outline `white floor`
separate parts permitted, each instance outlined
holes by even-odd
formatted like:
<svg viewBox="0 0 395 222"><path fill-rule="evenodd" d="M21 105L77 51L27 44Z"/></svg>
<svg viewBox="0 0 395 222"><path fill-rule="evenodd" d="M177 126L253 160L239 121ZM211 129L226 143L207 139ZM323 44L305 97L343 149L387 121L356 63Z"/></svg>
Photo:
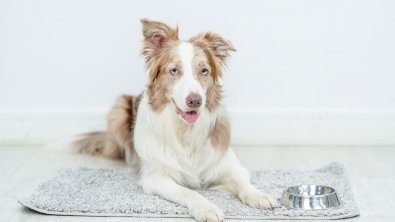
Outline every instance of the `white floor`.
<svg viewBox="0 0 395 222"><path fill-rule="evenodd" d="M317 168L333 161L339 161L344 164L350 177L355 197L361 212L361 217L349 219L345 221L395 221L395 147L364 147L360 146L350 147L311 146L295 147L233 147L243 165L250 169L273 168L294 169L307 170ZM60 168L74 166L105 167L124 166L123 161L114 161L87 156L71 154L65 150L62 142L45 145L31 144L19 145L15 143L0 143L0 222L7 221L117 221L194 221L190 219L161 219L113 217L88 217L66 216L54 216L37 213L21 206L16 201L32 192L37 185L45 180L54 172ZM238 220L226 220L230 221L240 221Z"/></svg>

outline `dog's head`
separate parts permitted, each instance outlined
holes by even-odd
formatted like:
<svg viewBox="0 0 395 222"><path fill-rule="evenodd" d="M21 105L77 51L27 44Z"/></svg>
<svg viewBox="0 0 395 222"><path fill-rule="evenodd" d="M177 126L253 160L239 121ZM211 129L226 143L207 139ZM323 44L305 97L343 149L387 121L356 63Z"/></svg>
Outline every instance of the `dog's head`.
<svg viewBox="0 0 395 222"><path fill-rule="evenodd" d="M144 40L142 54L146 60L146 66L149 71L149 79L147 90L151 107L154 111L162 111L167 104L173 105L174 110L181 118L190 123L194 123L198 119L200 111L206 108L211 112L219 106L222 98L222 89L218 82L219 78L222 77L222 67L226 64L226 60L229 56L229 52L235 50L231 43L221 37L217 34L209 32L200 34L186 41L179 40L178 35L178 28L173 29L165 24L159 22L142 19Z"/></svg>

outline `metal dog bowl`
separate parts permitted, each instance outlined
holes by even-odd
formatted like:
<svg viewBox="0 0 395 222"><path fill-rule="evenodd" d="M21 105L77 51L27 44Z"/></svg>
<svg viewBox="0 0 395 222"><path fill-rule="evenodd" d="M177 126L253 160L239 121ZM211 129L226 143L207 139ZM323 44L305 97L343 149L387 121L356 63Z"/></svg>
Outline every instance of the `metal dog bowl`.
<svg viewBox="0 0 395 222"><path fill-rule="evenodd" d="M340 206L340 202L336 192L333 188L325 186L319 185L302 185L290 187L284 190L280 203L285 206L289 208L295 209L318 210L326 209Z"/></svg>

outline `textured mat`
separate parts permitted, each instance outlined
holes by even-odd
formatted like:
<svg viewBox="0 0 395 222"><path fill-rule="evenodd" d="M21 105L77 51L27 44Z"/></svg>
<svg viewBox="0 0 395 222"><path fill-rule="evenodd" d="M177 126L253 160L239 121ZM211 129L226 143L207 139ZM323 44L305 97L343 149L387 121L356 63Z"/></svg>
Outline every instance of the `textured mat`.
<svg viewBox="0 0 395 222"><path fill-rule="evenodd" d="M36 211L47 214L61 215L108 216L153 217L190 217L187 209L177 204L168 201L158 196L145 194L135 183L128 168L96 169L81 167L60 169L47 181L39 185L37 189L30 195L19 201L23 205ZM313 171L260 170L251 172L251 182L260 190L271 195L279 201L285 187L303 184L320 184L330 186L336 189L343 204L339 208L327 210L291 210L279 205L273 210L262 210L252 208L244 204L236 197L221 192L206 190L196 190L220 208L225 213L225 218L234 219L340 219L358 216L359 212L351 190L348 177L342 164L334 162L324 167Z"/></svg>

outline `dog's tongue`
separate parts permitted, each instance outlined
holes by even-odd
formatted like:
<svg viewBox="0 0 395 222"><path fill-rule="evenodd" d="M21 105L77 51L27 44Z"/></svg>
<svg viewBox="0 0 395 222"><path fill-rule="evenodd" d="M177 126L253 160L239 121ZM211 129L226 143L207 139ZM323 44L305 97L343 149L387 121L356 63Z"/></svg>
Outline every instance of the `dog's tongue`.
<svg viewBox="0 0 395 222"><path fill-rule="evenodd" d="M195 111L191 111L189 112L185 112L185 120L190 123L194 123L196 121L198 117L198 113Z"/></svg>

